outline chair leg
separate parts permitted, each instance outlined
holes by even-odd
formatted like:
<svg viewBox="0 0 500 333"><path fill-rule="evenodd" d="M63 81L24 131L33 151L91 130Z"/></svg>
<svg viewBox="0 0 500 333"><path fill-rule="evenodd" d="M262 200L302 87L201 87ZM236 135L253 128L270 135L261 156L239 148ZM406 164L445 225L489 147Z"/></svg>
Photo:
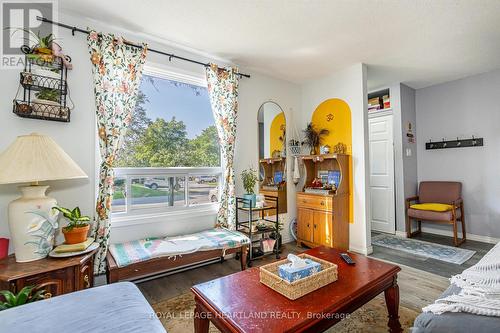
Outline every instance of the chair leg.
<svg viewBox="0 0 500 333"><path fill-rule="evenodd" d="M457 223L456 218L453 222L453 239L454 245L456 248L459 244L458 242L457 227Z"/></svg>
<svg viewBox="0 0 500 333"><path fill-rule="evenodd" d="M464 207L462 202L460 205L461 222L462 228L462 236L464 242L466 239L466 229L465 222Z"/></svg>
<svg viewBox="0 0 500 333"><path fill-rule="evenodd" d="M418 220L418 234L421 234L422 230L422 221L420 220Z"/></svg>
<svg viewBox="0 0 500 333"><path fill-rule="evenodd" d="M407 213L406 220L406 228L407 238L411 238L412 235L411 230L411 219Z"/></svg>

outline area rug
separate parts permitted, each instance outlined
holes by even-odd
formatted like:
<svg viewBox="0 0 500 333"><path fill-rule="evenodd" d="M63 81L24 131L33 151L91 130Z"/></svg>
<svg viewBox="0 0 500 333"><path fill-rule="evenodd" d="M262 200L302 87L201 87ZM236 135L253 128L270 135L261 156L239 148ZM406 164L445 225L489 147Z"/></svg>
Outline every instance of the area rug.
<svg viewBox="0 0 500 333"><path fill-rule="evenodd" d="M372 237L372 245L375 245L396 250L428 258L431 258L450 263L461 265L472 257L475 253L475 251L449 246L412 239L398 237L393 235L380 234Z"/></svg>
<svg viewBox="0 0 500 333"><path fill-rule="evenodd" d="M386 305L382 294L377 297L353 313L346 319L336 324L326 332L330 333L337 332L345 333L362 332L388 332L387 321L388 321ZM193 319L195 303L193 293L187 292L171 299L154 304L152 306L163 325L169 333L185 333L194 332L194 326ZM405 332L408 332L418 314L418 311L400 305L400 322ZM219 330L210 323L210 333L219 333Z"/></svg>

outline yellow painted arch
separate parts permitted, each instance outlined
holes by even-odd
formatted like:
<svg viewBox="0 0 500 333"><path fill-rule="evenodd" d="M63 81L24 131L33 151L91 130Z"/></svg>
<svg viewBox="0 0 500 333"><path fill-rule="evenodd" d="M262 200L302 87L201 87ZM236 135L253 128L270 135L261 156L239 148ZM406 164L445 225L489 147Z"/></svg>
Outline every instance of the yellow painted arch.
<svg viewBox="0 0 500 333"><path fill-rule="evenodd" d="M313 113L311 121L316 128L321 129L329 129L329 134L323 138L323 145L329 145L332 152L335 145L341 142L347 145L347 154L351 156L349 163L349 194L349 219L350 223L353 223L353 178L352 157L352 136L351 111L349 105L341 99L334 98L326 100L319 105Z"/></svg>

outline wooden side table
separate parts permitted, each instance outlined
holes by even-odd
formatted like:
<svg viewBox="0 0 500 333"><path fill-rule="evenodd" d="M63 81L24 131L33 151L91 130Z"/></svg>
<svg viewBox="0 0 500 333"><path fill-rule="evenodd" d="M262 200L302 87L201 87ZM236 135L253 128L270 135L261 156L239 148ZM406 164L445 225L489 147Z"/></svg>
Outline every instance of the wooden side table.
<svg viewBox="0 0 500 333"><path fill-rule="evenodd" d="M0 261L0 290L9 290L15 293L22 289L25 286L32 285L45 290L45 297L49 297L56 296L92 287L94 283L94 275L93 273L94 255L98 249L82 255L65 258L52 258L48 257L40 260L23 263L17 263L13 254Z"/></svg>

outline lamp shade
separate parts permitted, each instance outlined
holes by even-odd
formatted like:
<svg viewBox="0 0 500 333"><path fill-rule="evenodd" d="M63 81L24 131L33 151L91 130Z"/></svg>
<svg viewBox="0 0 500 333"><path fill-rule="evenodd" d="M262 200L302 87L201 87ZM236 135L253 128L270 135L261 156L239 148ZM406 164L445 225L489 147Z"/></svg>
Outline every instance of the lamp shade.
<svg viewBox="0 0 500 333"><path fill-rule="evenodd" d="M85 173L64 151L53 139L47 136L35 133L28 135L23 135L18 137L4 152L0 154L0 184L21 183L56 180L86 178L88 177Z"/></svg>

